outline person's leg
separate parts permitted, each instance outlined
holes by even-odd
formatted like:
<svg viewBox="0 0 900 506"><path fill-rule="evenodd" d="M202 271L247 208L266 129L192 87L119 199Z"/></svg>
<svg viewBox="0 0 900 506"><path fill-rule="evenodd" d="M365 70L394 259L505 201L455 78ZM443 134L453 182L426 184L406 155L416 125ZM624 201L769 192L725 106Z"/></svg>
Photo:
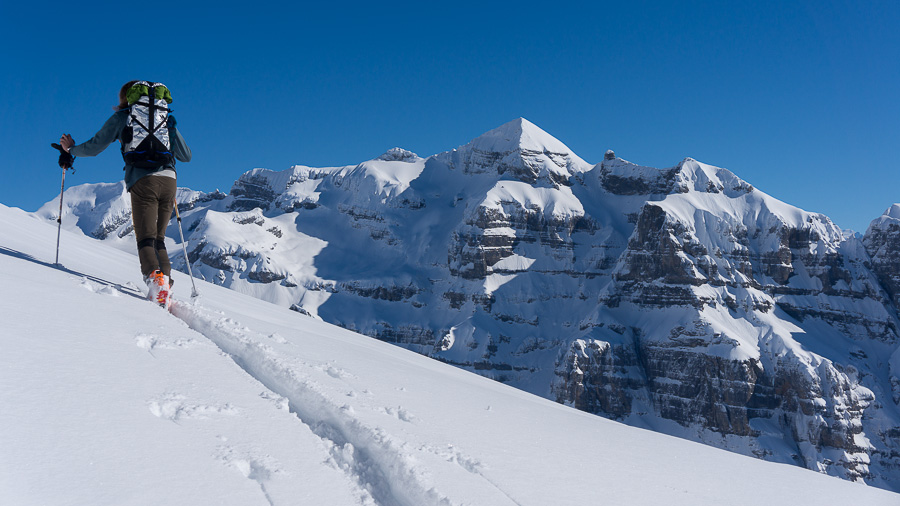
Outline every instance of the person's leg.
<svg viewBox="0 0 900 506"><path fill-rule="evenodd" d="M171 281L171 265L165 244L165 236L167 227L172 215L177 188L176 179L163 176L157 176L152 178L158 180L157 184L159 188L159 197L157 211L157 225L155 246L160 269Z"/></svg>
<svg viewBox="0 0 900 506"><path fill-rule="evenodd" d="M134 232L137 243L138 254L142 273L145 278L155 270L160 269L156 248L157 225L158 213L158 198L155 187L149 179L158 179L154 177L144 177L136 182L130 189L131 196Z"/></svg>

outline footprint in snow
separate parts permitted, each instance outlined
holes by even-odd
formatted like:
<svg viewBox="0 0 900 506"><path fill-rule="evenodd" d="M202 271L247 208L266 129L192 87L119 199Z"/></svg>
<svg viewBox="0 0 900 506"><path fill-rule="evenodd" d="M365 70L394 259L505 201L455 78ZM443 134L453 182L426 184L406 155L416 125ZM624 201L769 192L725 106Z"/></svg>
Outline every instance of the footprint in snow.
<svg viewBox="0 0 900 506"><path fill-rule="evenodd" d="M254 460L235 459L230 463L241 472L246 478L258 481L268 481L272 475L272 471L261 462Z"/></svg>
<svg viewBox="0 0 900 506"><path fill-rule="evenodd" d="M436 455L444 459L449 462L454 463L471 473L480 475L483 468L482 462L477 459L469 457L455 448L453 444L448 444L444 447L428 445L424 445L419 448L420 451L431 453Z"/></svg>
<svg viewBox="0 0 900 506"><path fill-rule="evenodd" d="M175 393L166 393L159 397L146 402L151 413L155 416L175 422L184 419L207 419L213 416L225 415L232 416L239 414L239 410L230 404L219 405L215 405L191 402L183 395Z"/></svg>
<svg viewBox="0 0 900 506"><path fill-rule="evenodd" d="M342 379L345 375L343 371L330 365L325 368L325 372L330 376L337 379Z"/></svg>
<svg viewBox="0 0 900 506"><path fill-rule="evenodd" d="M135 336L135 342L138 347L152 353L153 349L179 349L192 348L199 345L198 341L191 338L180 337L168 338L156 335L142 333Z"/></svg>
<svg viewBox="0 0 900 506"><path fill-rule="evenodd" d="M271 339L280 344L287 344L288 342L286 339L277 333L274 333L267 336Z"/></svg>
<svg viewBox="0 0 900 506"><path fill-rule="evenodd" d="M120 295L118 290L113 286L106 284L102 284L91 281L86 277L82 277L80 281L80 286L90 292L117 297Z"/></svg>
<svg viewBox="0 0 900 506"><path fill-rule="evenodd" d="M259 394L260 397L271 402L276 405L277 408L284 411L290 411L290 403L288 399L272 392L264 391Z"/></svg>
<svg viewBox="0 0 900 506"><path fill-rule="evenodd" d="M398 406L397 408L391 407L386 407L382 409L384 413L397 418L402 421L406 422L411 423L417 418L404 408Z"/></svg>
<svg viewBox="0 0 900 506"><path fill-rule="evenodd" d="M277 461L267 455L263 457L256 455L252 452L248 451L242 451L230 446L224 445L217 449L217 458L225 464L234 468L242 475L246 478L256 482L269 504L274 504L266 487L266 483L272 479L274 475L284 473Z"/></svg>
<svg viewBox="0 0 900 506"><path fill-rule="evenodd" d="M315 370L316 369L324 372L330 376L336 379L341 379L345 380L349 378L356 378L356 376L332 364L325 364L321 365L315 366Z"/></svg>
<svg viewBox="0 0 900 506"><path fill-rule="evenodd" d="M84 276L81 280L80 286L88 291L93 292L95 292L95 288L93 284L85 277Z"/></svg>
<svg viewBox="0 0 900 506"><path fill-rule="evenodd" d="M99 289L96 293L103 295L106 295L114 297L119 297L121 293L117 289L110 285L105 285Z"/></svg>

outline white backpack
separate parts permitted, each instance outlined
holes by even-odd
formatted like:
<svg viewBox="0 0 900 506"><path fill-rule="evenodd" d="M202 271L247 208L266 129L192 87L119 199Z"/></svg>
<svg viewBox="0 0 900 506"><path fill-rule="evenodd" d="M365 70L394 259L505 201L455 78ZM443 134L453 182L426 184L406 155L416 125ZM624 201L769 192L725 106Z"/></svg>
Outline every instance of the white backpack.
<svg viewBox="0 0 900 506"><path fill-rule="evenodd" d="M125 129L122 134L123 154L126 164L145 169L157 169L165 165L172 165L174 161L167 123L169 111L168 105L172 102L170 92L164 84L138 81L127 91L126 96L130 109Z"/></svg>

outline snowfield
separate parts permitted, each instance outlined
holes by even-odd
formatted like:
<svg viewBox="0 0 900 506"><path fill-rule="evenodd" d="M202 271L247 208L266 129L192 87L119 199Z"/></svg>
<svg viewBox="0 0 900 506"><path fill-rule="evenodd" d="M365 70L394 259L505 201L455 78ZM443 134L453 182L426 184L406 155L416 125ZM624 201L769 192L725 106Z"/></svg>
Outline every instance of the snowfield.
<svg viewBox="0 0 900 506"><path fill-rule="evenodd" d="M144 300L136 255L81 235L63 231L59 268L52 266L57 227L28 213L0 205L0 351L0 505L498 505L650 504L693 505L900 504L900 495L789 466L767 462L596 417L223 287L197 281L202 297L190 302L190 279L174 271L176 301L170 314Z"/></svg>

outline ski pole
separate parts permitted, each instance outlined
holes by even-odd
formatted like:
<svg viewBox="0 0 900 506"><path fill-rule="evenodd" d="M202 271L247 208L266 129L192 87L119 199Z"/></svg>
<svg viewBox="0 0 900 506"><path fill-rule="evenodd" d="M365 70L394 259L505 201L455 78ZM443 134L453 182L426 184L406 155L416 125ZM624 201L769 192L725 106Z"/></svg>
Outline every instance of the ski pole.
<svg viewBox="0 0 900 506"><path fill-rule="evenodd" d="M191 297L194 298L200 296L199 292L196 287L192 273L191 265L187 254L185 242L182 227L182 221L178 209L178 205L176 201L175 207L176 217L180 235L182 247L185 259L186 264L192 284L192 293Z"/></svg>
<svg viewBox="0 0 900 506"><path fill-rule="evenodd" d="M65 177L67 172L67 168L63 168L62 173L62 177L60 197L60 202L59 211L57 219L58 225L58 231L56 247L56 254L55 265L59 267L59 251L61 230L63 203L64 188L65 182Z"/></svg>
<svg viewBox="0 0 900 506"><path fill-rule="evenodd" d="M58 225L58 231L56 249L56 254L55 265L60 267L59 260L59 252L61 229L63 204L63 200L65 181L65 177L68 169L72 168L74 173L73 163L75 159L68 152L64 151L62 147L58 144L53 143L51 146L52 147L60 152L59 164L62 169L62 176L59 211L57 219Z"/></svg>

